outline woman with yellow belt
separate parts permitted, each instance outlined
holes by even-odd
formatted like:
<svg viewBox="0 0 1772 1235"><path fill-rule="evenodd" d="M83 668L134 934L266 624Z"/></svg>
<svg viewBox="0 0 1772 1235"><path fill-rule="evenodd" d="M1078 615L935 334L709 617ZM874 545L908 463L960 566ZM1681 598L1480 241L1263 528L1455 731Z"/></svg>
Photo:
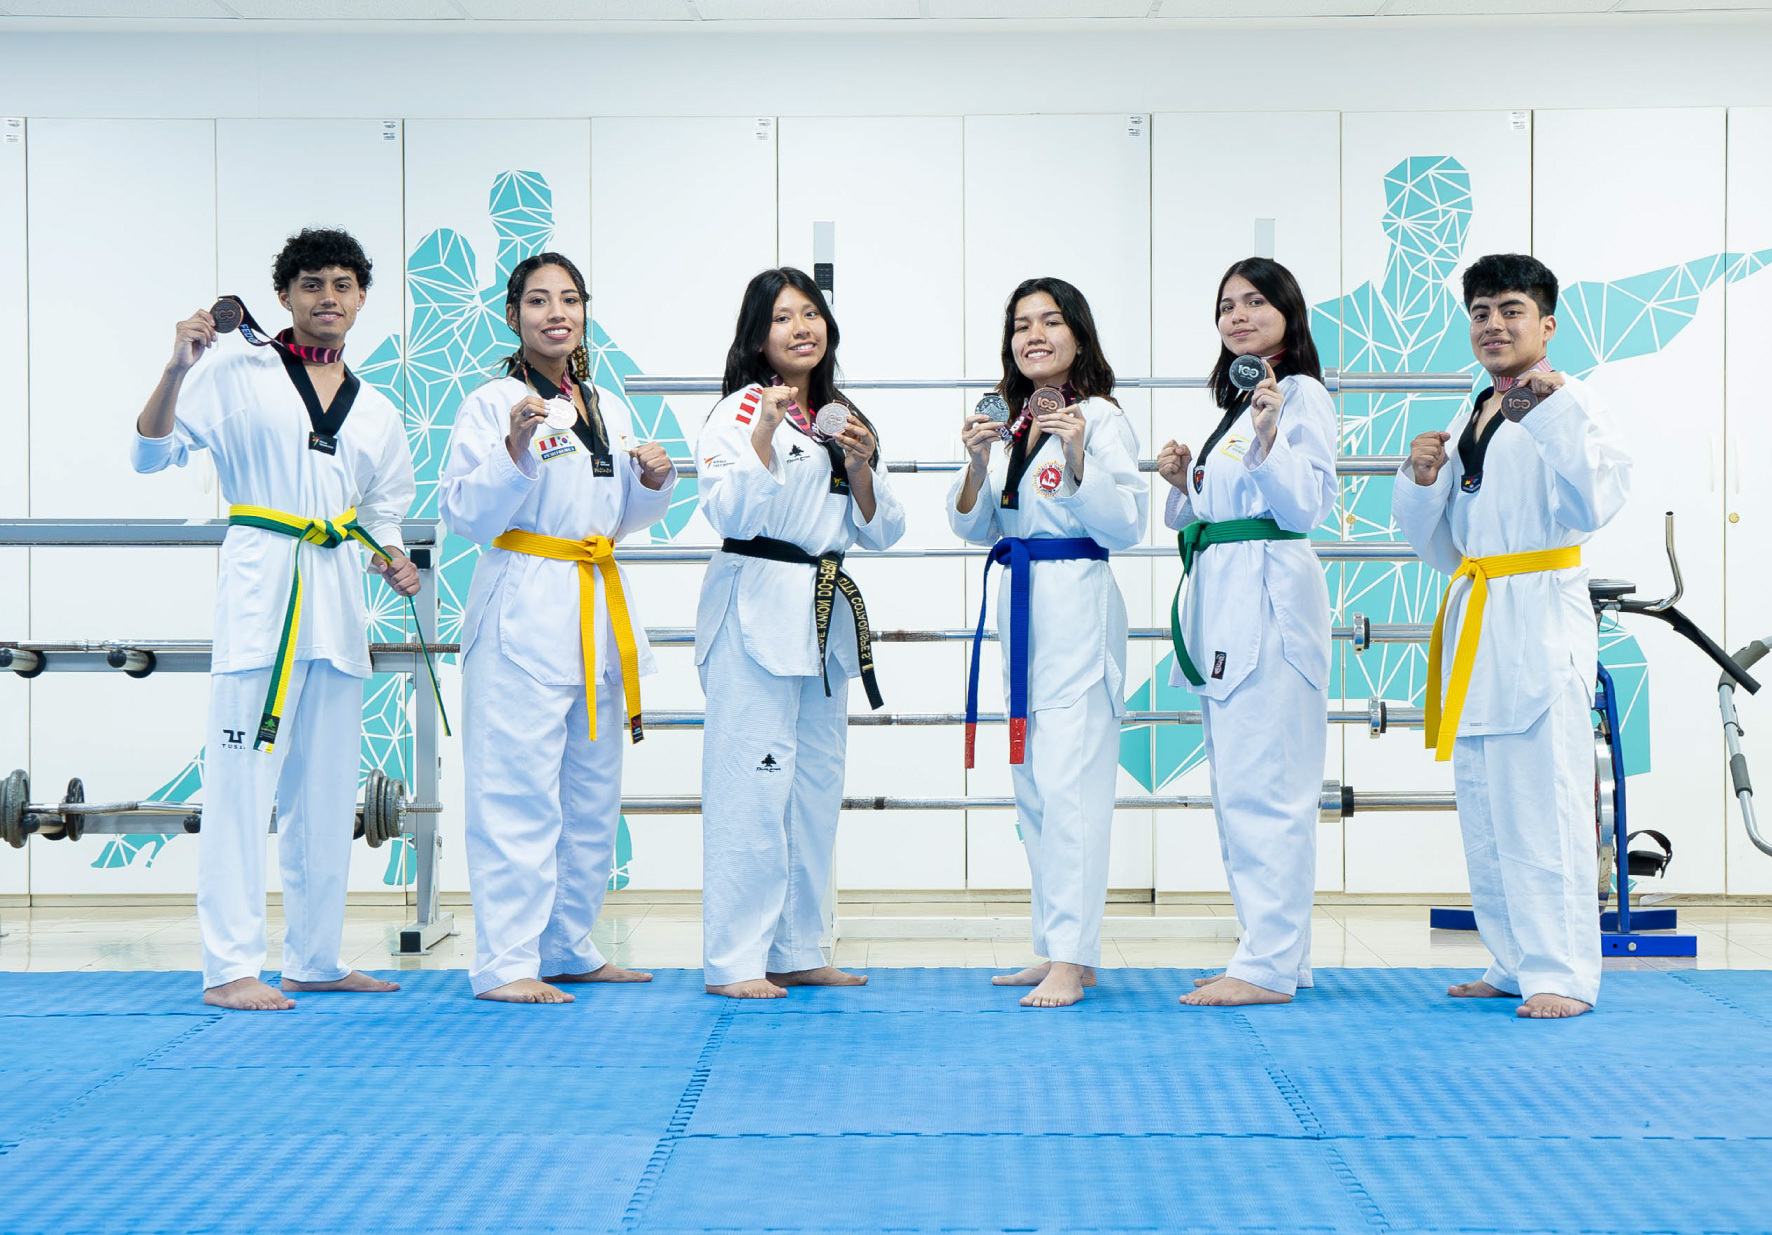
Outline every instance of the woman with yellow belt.
<svg viewBox="0 0 1772 1235"><path fill-rule="evenodd" d="M475 912L476 952L469 979L477 998L524 1003L571 1002L558 983L650 980L606 961L589 938L609 881L619 816L623 741L640 739L639 677L655 670L643 625L628 603L625 580L613 561L613 542L664 517L676 478L673 465L659 444L628 445L632 432L625 407L601 404L588 378L588 296L578 268L558 253L541 253L518 264L509 279L505 313L522 346L505 361L506 374L469 393L458 410L441 485L440 511L450 531L487 547L477 564L462 623L466 847Z"/></svg>

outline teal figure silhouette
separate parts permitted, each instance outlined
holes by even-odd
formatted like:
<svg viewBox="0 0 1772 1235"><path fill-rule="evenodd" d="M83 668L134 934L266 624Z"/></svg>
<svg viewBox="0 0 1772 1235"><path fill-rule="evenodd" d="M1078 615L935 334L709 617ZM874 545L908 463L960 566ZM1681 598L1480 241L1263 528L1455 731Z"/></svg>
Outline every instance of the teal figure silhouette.
<svg viewBox="0 0 1772 1235"><path fill-rule="evenodd" d="M1312 308L1311 327L1324 365L1348 371L1469 372L1475 387L1480 368L1468 348L1469 321L1455 274L1463 260L1474 205L1470 174L1456 158L1441 155L1406 158L1386 173L1383 226L1390 248L1382 278ZM1718 254L1611 282L1575 282L1562 289L1550 358L1560 371L1586 377L1602 364L1657 352L1695 318L1703 293L1719 283L1747 278L1772 263L1772 248L1751 253ZM1446 580L1419 562L1329 564L1331 597L1340 596L1338 620L1359 611L1375 622L1431 622ZM1402 454L1416 433L1446 427L1470 395L1342 395L1341 451L1345 454ZM1424 692L1426 649L1420 645L1380 645L1358 655L1348 652L1338 659L1330 693L1420 703ZM1647 666L1634 637L1610 621L1601 629L1601 659L1613 674L1625 706L1621 722L1627 774L1650 769ZM1193 727L1128 728L1122 743L1122 766L1149 789L1162 785L1203 759L1200 733ZM1318 534L1327 538L1391 540L1401 538L1390 517L1391 477L1352 477L1343 480L1342 526L1326 525ZM1153 678L1129 696L1129 708L1190 709L1200 706L1192 692L1167 686L1172 656L1163 657Z"/></svg>
<svg viewBox="0 0 1772 1235"><path fill-rule="evenodd" d="M436 517L440 476L454 417L464 395L500 371L498 362L516 348L517 338L505 325L504 298L510 272L520 261L547 248L554 231L552 193L544 175L513 169L493 178L488 207L498 243L494 274L486 287L477 284L475 251L458 231L440 228L422 239L408 258L406 279L412 312L410 335L385 338L355 371L404 410L417 479L414 517ZM628 407L637 435L661 443L673 457L688 457L689 449L674 413L661 396L627 397L621 379L639 374L639 369L594 320L588 325L593 384ZM408 681L401 675L375 675L365 690L362 772L378 768L411 784ZM479 546L450 535L443 544L437 574L440 640L455 642ZM407 640L403 606L388 588L371 579L365 592L372 643ZM149 862L169 840L168 836L121 836L106 844L95 867L125 866L144 854ZM695 509L695 480L679 481L667 517L651 530L655 542L667 542L683 529ZM411 842L391 845L384 884L409 887L417 878ZM611 888L627 887L633 843L624 817L619 824ZM201 756L156 794L190 796L201 786Z"/></svg>

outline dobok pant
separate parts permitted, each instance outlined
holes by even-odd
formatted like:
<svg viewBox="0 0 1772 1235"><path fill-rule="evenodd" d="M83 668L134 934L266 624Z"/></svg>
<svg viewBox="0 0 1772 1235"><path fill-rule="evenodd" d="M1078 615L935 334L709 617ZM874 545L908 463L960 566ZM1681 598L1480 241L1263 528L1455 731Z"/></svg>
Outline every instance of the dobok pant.
<svg viewBox="0 0 1772 1235"><path fill-rule="evenodd" d="M1327 690L1314 688L1283 655L1280 633L1271 602L1264 600L1263 628L1257 662L1250 674L1222 701L1202 699L1204 743L1210 766L1210 785L1226 874L1242 934L1226 975L1286 995L1311 985L1310 926L1315 882L1316 842L1327 738Z"/></svg>
<svg viewBox="0 0 1772 1235"><path fill-rule="evenodd" d="M324 660L297 660L292 667L277 740L271 753L252 749L271 680L271 669L213 675L205 750L203 819L200 833L197 908L203 947L205 989L262 973L266 957L266 840L274 800L285 920L282 976L299 982L335 981L351 972L339 960L357 796L364 680L344 673Z"/></svg>
<svg viewBox="0 0 1772 1235"><path fill-rule="evenodd" d="M589 937L603 904L612 869L619 820L623 746L629 740L619 659L613 656L597 690L598 740L590 741L585 687L544 685L504 655L495 636L479 639L465 658L463 712L465 791L465 845L475 917L476 955L468 977L476 995L520 979L594 972L607 962Z"/></svg>
<svg viewBox="0 0 1772 1235"><path fill-rule="evenodd" d="M1121 731L1120 719L1105 682L1096 682L1071 706L1030 711L1024 764L1011 766L1018 820L1030 869L1033 952L1052 961L1093 967L1099 964Z"/></svg>
<svg viewBox="0 0 1772 1235"><path fill-rule="evenodd" d="M1598 999L1601 969L1597 888L1598 872L1594 810L1594 748L1590 688L1572 672L1546 712L1525 733L1457 738L1452 752L1456 797L1474 910L1480 937L1495 959L1482 979L1498 990L1527 997L1549 992L1594 1004Z"/></svg>
<svg viewBox="0 0 1772 1235"><path fill-rule="evenodd" d="M829 878L844 784L849 679L833 666L828 699L820 675L778 676L763 669L746 653L735 614L729 613L699 670L706 699L702 764L704 982L723 985L826 965L820 945Z"/></svg>

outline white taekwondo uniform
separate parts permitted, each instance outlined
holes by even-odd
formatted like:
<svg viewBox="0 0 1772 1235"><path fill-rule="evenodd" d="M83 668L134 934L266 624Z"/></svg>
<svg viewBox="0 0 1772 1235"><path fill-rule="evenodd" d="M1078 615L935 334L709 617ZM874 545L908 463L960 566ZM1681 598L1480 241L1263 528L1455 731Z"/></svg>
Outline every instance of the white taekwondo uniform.
<svg viewBox="0 0 1772 1235"><path fill-rule="evenodd" d="M332 981L350 973L339 957L359 770L363 680L371 675L364 593L365 550L353 542L328 550L259 527L231 526L220 551L214 624L209 728L206 737L197 909L203 941L205 989L261 973L265 960L265 842L274 798L286 928L282 975L297 981ZM416 489L402 416L380 392L360 381L332 454L309 448L310 414L278 350L224 337L192 366L178 395L173 433L160 439L134 438L131 462L139 473L186 465L193 450L209 449L227 502L329 520L355 506L358 521L386 550L403 551L400 527ZM303 607L278 742L267 754L253 748L265 706L298 553L303 583Z"/></svg>
<svg viewBox="0 0 1772 1235"><path fill-rule="evenodd" d="M1490 578L1473 668L1451 756L1474 909L1481 937L1495 959L1483 979L1497 989L1527 997L1546 992L1594 1003L1600 985L1592 719L1597 640L1585 566ZM1393 516L1423 561L1449 575L1466 559L1579 546L1617 514L1628 497L1630 461L1613 433L1599 392L1576 379L1568 379L1515 424L1498 413L1477 470L1470 476L1457 446L1488 391L1451 423L1448 460L1431 486L1418 485L1406 463L1393 484ZM1445 616L1445 664L1451 664L1471 587L1455 583Z"/></svg>
<svg viewBox="0 0 1772 1235"><path fill-rule="evenodd" d="M1196 687L1176 663L1170 685L1192 688L1201 698L1212 795L1227 876L1242 933L1226 975L1287 995L1311 985L1310 930L1320 798L1327 739L1327 691L1330 661L1330 610L1323 570L1308 540L1252 540L1203 546L1189 571L1181 619L1184 641L1203 681ZM1320 381L1291 374L1278 383L1283 400L1272 448L1261 450L1247 405L1189 467L1184 488L1170 488L1165 511L1166 526L1178 530L1194 522L1268 518L1285 531L1308 533L1329 516L1336 502L1337 418L1332 400Z"/></svg>
<svg viewBox="0 0 1772 1235"><path fill-rule="evenodd" d="M628 409L615 397L598 400L609 453L600 469L593 456L594 436L581 418L579 431L541 428L519 464L504 445L512 407L532 391L520 377L502 377L466 396L456 415L441 485L440 512L451 532L485 546L474 573L460 633L464 662L463 717L466 847L475 912L476 954L469 981L476 995L522 978L593 972L606 962L590 938L610 879L620 814L622 751L629 738L622 669L604 578L591 570L595 597L594 680L596 738L590 738L581 612L581 564L495 547L492 542L511 528L578 543L594 536L616 541L665 517L672 500L675 469L659 490L648 489L626 443L633 435ZM620 575L642 676L657 669L624 571Z"/></svg>
<svg viewBox="0 0 1772 1235"><path fill-rule="evenodd" d="M822 966L823 910L844 785L849 679L862 673L851 609L836 596L827 641L829 696L821 670L813 609L815 569L810 565L715 553L704 577L697 614L696 657L706 701L702 772L704 847L704 978L708 985L723 985ZM893 546L905 531L905 515L879 467L873 472L874 516L865 522L852 496L832 492L833 463L826 449L784 419L774 432L771 462L765 467L750 440L763 387L754 383L719 401L703 427L696 446L700 511L717 534L735 541L767 536L815 555L846 552L853 544L877 550Z"/></svg>
<svg viewBox="0 0 1772 1235"><path fill-rule="evenodd" d="M1011 767L1017 810L1030 871L1033 951L1056 962L1098 966L1124 705L1128 627L1125 605L1108 560L1078 559L1032 561L1028 646L1027 733L1024 761ZM1090 538L1109 552L1131 547L1144 537L1150 490L1138 471L1139 438L1125 415L1108 398L1089 398L1075 406L1086 421L1083 480L1073 477L1056 436L1042 435L1019 482L1013 509L1002 506L1010 449L993 450L987 478L968 513L956 506L966 477L963 471L947 497L948 520L955 533L971 543L994 544L1001 538L1044 539ZM1011 572L1005 567L998 589L998 625L1006 699L1011 695Z"/></svg>

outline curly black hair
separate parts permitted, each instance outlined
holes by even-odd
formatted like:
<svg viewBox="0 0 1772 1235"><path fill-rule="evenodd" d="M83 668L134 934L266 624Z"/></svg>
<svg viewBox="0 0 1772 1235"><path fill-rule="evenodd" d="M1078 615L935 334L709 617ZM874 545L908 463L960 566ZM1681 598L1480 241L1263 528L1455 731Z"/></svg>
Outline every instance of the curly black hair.
<svg viewBox="0 0 1772 1235"><path fill-rule="evenodd" d="M341 267L352 271L362 289L367 290L371 284L372 263L356 239L341 229L305 228L288 239L273 264L273 289L280 293L286 291L297 277L305 272L312 273L332 267Z"/></svg>
<svg viewBox="0 0 1772 1235"><path fill-rule="evenodd" d="M1514 291L1525 293L1533 300L1543 315L1554 314L1558 302L1559 284L1556 275L1536 257L1522 254L1490 254L1478 258L1463 274L1462 287L1466 310L1476 298L1498 296L1505 292Z"/></svg>

